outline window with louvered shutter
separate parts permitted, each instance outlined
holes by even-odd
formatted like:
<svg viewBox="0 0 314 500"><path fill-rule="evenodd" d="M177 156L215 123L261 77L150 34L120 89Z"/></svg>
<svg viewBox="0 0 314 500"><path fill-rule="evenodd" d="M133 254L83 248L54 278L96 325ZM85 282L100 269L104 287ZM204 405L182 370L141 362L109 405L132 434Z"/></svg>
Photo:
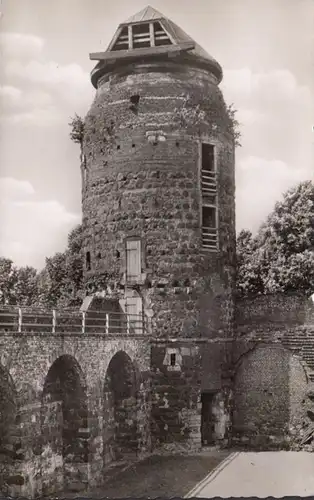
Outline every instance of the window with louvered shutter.
<svg viewBox="0 0 314 500"><path fill-rule="evenodd" d="M217 176L215 168L215 148L213 145L206 143L201 143L201 185L202 207L201 217L202 233L202 247L207 250L214 251L218 251L218 224L217 213L218 209L217 190Z"/></svg>
<svg viewBox="0 0 314 500"><path fill-rule="evenodd" d="M141 240L127 240L126 247L126 276L128 281L135 281L140 278L141 274Z"/></svg>

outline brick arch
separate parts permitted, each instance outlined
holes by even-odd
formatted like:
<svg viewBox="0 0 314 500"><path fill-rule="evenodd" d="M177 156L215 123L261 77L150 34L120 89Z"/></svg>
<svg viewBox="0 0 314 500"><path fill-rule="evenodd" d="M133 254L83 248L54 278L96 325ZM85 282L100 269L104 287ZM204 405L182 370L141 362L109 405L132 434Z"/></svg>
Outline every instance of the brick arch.
<svg viewBox="0 0 314 500"><path fill-rule="evenodd" d="M270 343L257 345L241 356L236 365L235 373L234 394L233 433L243 442L248 442L251 446L255 444L266 449L274 443L283 442L288 432L291 413L290 403L293 397L294 383L291 378L293 361L298 362L306 381L304 370L301 364L289 349L281 345Z"/></svg>
<svg viewBox="0 0 314 500"><path fill-rule="evenodd" d="M138 442L137 441L137 422L138 400L140 385L140 374L135 362L131 358L125 351L119 349L110 360L105 376L103 393L104 399L104 426L103 441L104 465L107 465L110 461L125 459L132 455L136 455Z"/></svg>
<svg viewBox="0 0 314 500"><path fill-rule="evenodd" d="M42 393L41 417L41 431L43 438L44 451L55 457L56 461L62 462L63 466L67 463L84 464L88 462L88 455L86 435L88 412L85 376L77 360L71 355L65 354L57 358L52 364L47 373ZM49 484L49 478L47 480Z"/></svg>

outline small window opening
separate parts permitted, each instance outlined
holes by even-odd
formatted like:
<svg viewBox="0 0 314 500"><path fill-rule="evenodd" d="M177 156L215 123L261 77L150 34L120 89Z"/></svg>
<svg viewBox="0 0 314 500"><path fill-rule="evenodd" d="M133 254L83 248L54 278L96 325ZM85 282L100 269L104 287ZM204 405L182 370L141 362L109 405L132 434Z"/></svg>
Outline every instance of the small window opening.
<svg viewBox="0 0 314 500"><path fill-rule="evenodd" d="M171 366L175 366L176 364L176 355L177 354L174 353L170 354L170 364Z"/></svg>
<svg viewBox="0 0 314 500"><path fill-rule="evenodd" d="M120 150L120 145L117 145L117 150Z"/></svg>
<svg viewBox="0 0 314 500"><path fill-rule="evenodd" d="M137 105L139 104L140 96L136 94L137 95L133 95L130 97L130 101L133 105Z"/></svg>
<svg viewBox="0 0 314 500"><path fill-rule="evenodd" d="M140 97L139 95L132 95L130 98L131 105L130 106L130 110L134 112L136 115L138 112L138 108Z"/></svg>
<svg viewBox="0 0 314 500"><path fill-rule="evenodd" d="M120 258L120 254L119 250L116 250L116 258L119 259Z"/></svg>
<svg viewBox="0 0 314 500"><path fill-rule="evenodd" d="M202 226L206 228L216 229L216 211L215 207L210 207L204 206L202 209L202 220L203 218Z"/></svg>
<svg viewBox="0 0 314 500"><path fill-rule="evenodd" d="M135 144L132 144L132 148L135 148Z"/></svg>
<svg viewBox="0 0 314 500"><path fill-rule="evenodd" d="M87 270L91 270L91 255L89 251L87 252L86 253L86 268Z"/></svg>
<svg viewBox="0 0 314 500"><path fill-rule="evenodd" d="M179 141L176 141L176 147L179 147L180 144Z"/></svg>
<svg viewBox="0 0 314 500"><path fill-rule="evenodd" d="M101 259L101 254L100 251L97 255L97 259Z"/></svg>
<svg viewBox="0 0 314 500"><path fill-rule="evenodd" d="M203 143L202 146L202 170L205 171L210 172L214 172L215 168L214 161L214 146L209 144Z"/></svg>

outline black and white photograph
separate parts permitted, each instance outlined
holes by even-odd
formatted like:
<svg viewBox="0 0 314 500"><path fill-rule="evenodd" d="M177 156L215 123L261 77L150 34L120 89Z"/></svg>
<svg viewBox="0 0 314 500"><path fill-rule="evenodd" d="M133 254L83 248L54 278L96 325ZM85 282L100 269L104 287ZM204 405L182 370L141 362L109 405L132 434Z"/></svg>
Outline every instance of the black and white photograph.
<svg viewBox="0 0 314 500"><path fill-rule="evenodd" d="M0 0L0 497L118 499L314 497L314 0L154 0L149 5L143 0Z"/></svg>

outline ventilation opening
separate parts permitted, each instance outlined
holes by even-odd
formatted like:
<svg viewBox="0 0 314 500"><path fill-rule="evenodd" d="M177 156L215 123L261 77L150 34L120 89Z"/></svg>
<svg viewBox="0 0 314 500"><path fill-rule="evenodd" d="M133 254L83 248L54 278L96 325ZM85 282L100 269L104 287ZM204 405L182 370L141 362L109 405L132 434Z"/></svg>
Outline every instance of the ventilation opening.
<svg viewBox="0 0 314 500"><path fill-rule="evenodd" d="M170 354L170 364L171 366L175 366L176 364L176 355L177 354L174 353Z"/></svg>
<svg viewBox="0 0 314 500"><path fill-rule="evenodd" d="M130 109L135 113L139 112L138 111L138 108L140 97L139 95L132 95L130 98L131 106L130 104Z"/></svg>
<svg viewBox="0 0 314 500"><path fill-rule="evenodd" d="M130 100L132 104L137 106L139 104L140 96L136 94L137 95L132 95L130 98Z"/></svg>
<svg viewBox="0 0 314 500"><path fill-rule="evenodd" d="M118 39L112 49L114 51L124 50L128 50L129 46L128 31L128 27L124 27L121 32L118 38Z"/></svg>
<svg viewBox="0 0 314 500"><path fill-rule="evenodd" d="M86 253L86 268L88 271L91 270L91 255L89 251L87 252Z"/></svg>
<svg viewBox="0 0 314 500"><path fill-rule="evenodd" d="M159 22L155 22L154 25L154 32L155 46L173 45L169 37Z"/></svg>
<svg viewBox="0 0 314 500"><path fill-rule="evenodd" d="M148 48L151 46L150 35L150 30L149 23L145 23L145 24L134 25L132 28L133 42L133 48Z"/></svg>

